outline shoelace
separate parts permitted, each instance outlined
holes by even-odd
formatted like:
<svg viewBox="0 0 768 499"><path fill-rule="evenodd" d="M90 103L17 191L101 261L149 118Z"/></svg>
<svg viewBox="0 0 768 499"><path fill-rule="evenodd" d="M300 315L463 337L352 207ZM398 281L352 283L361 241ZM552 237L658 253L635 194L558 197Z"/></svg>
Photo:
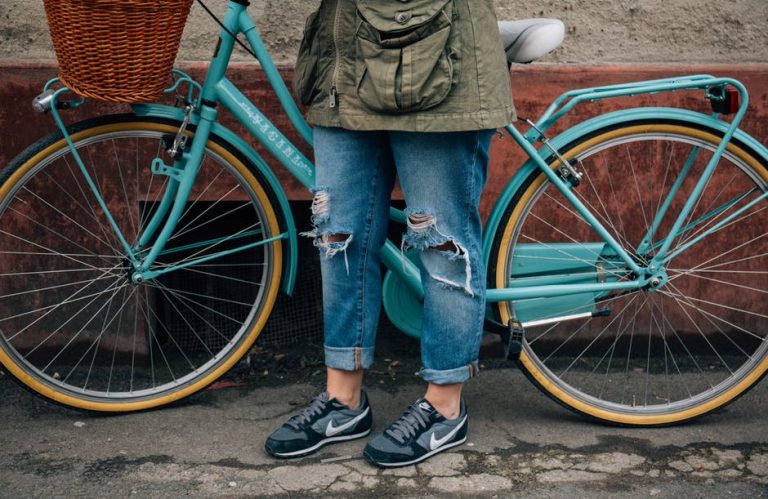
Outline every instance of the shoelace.
<svg viewBox="0 0 768 499"><path fill-rule="evenodd" d="M428 416L416 403L408 408L408 410L384 432L402 444L406 438L415 436L416 432L419 428L426 428L428 423Z"/></svg>
<svg viewBox="0 0 768 499"><path fill-rule="evenodd" d="M309 405L303 409L300 413L290 418L286 423L288 425L297 430L303 425L310 421L312 417L321 413L329 401L327 394L324 392L313 397Z"/></svg>

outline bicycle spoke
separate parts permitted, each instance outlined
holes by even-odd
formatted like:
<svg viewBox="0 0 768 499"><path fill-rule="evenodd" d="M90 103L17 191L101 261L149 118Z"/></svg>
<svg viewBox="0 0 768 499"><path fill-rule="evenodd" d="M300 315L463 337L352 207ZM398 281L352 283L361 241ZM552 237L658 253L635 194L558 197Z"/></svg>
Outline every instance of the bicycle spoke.
<svg viewBox="0 0 768 499"><path fill-rule="evenodd" d="M237 189L237 186L235 186L213 203L211 204L204 210L194 218L181 227L177 229L177 231L174 235L175 239L188 233L192 229L187 229L199 219L207 214L211 210L215 208L221 201L222 199L226 197ZM231 213L231 211L217 216L216 218L208 220L202 224L194 227L195 230ZM246 204L236 207L233 211L240 208Z"/></svg>
<svg viewBox="0 0 768 499"><path fill-rule="evenodd" d="M707 322L722 336L726 339L738 350L746 357L753 357L748 353L737 343L716 323L712 319L711 314L705 314L703 308L697 311L702 314ZM759 335L752 333L753 337L760 339ZM719 318L719 320L724 322L722 318Z"/></svg>
<svg viewBox="0 0 768 499"><path fill-rule="evenodd" d="M233 304L246 307L252 307L252 304L217 297L210 295L204 295L167 286L165 286L165 289L186 297L187 295L192 296L201 297L210 300L220 302ZM220 316L228 319L234 323L239 323L240 321L234 318L207 306L202 303L191 298L185 298L190 301ZM158 287L158 284L148 283L147 284L154 287Z"/></svg>
<svg viewBox="0 0 768 499"><path fill-rule="evenodd" d="M600 154L599 158L602 164L601 168L608 172L607 179L614 205L615 212L617 216L619 224L619 230L614 229L614 233L621 236L621 240L630 247L620 207L622 206L618 201L613 182L613 177L610 173L609 166L604 154ZM603 200L601 196L597 195L598 199ZM605 204L603 204L605 210L607 213L607 208L605 208ZM592 186L594 190L594 184ZM611 217L607 215L609 219Z"/></svg>
<svg viewBox="0 0 768 499"><path fill-rule="evenodd" d="M203 223L194 227L193 229L187 229L192 222L185 225L175 236L176 238L187 234L193 230L200 230L200 228L205 227L212 223L229 216L235 212L249 206L243 203L225 212L207 220ZM211 210L215 205L219 203L220 199L207 208L206 207L205 213ZM197 219L201 215L198 215Z"/></svg>
<svg viewBox="0 0 768 499"><path fill-rule="evenodd" d="M44 199L32 192L28 190L26 186L23 189L28 192L37 199L57 213L59 215L73 224L83 231L92 236L99 242L111 249L115 255L121 253L109 243L98 236L86 228L81 224ZM43 225L38 222L34 221L38 225ZM13 212L17 210L12 208ZM26 215L21 215L26 218Z"/></svg>
<svg viewBox="0 0 768 499"><path fill-rule="evenodd" d="M81 284L88 282L92 282L92 278L91 279L73 282L41 288L27 290L27 291L18 292L4 295L0 295L0 299L4 299L18 296L27 295L32 293L36 293L44 291L48 291L65 287L73 286ZM108 276L103 278L113 277L112 276Z"/></svg>
<svg viewBox="0 0 768 499"><path fill-rule="evenodd" d="M102 294L103 292L99 292L77 298L73 298L97 281L100 280L109 278L110 276L103 277L106 273L89 282L90 283L76 291L61 302L56 304L37 308L32 310L20 313L9 317L1 318L0 322L7 321L27 315L33 314L44 310L48 310L48 312L25 327L12 336L7 339L10 341L40 320L56 310L63 305L69 304ZM115 282L119 281L119 278L114 278Z"/></svg>
<svg viewBox="0 0 768 499"><path fill-rule="evenodd" d="M61 256L73 260L77 258L122 259L121 257L112 255L96 254L70 253L64 253L55 251L19 237L0 230L0 234L6 234L25 242L32 244L43 249L49 249L45 252L17 251L4 251L0 250L0 254L9 255L40 256ZM101 268L86 264L93 269L99 269Z"/></svg>
<svg viewBox="0 0 768 499"><path fill-rule="evenodd" d="M113 342L113 346L112 355L109 372L106 389L106 393L109 395L113 376L115 369L115 363L117 352L117 347L120 334L122 330L122 325L123 313L126 305L135 293L137 288L134 287L127 299L123 298L123 304L119 310L118 323L116 329L115 338ZM125 289L123 292L123 297L125 294ZM90 370L89 375L90 377Z"/></svg>
<svg viewBox="0 0 768 499"><path fill-rule="evenodd" d="M693 325L700 337L704 340L711 350L717 357L720 360L721 364L733 374L728 366L714 347L705 333L701 329L697 321L696 321L691 317L686 308L682 307L683 304L690 304L690 297L680 294L675 294L667 292L666 295L672 297L680 306L680 307Z"/></svg>
<svg viewBox="0 0 768 499"><path fill-rule="evenodd" d="M42 228L46 231L66 241L88 253L93 256L97 256L96 253L81 245L75 242L58 232L53 230L42 224L38 222L19 212L13 208L9 210L17 213L37 226ZM11 234L4 231L0 231L6 234L16 238L25 242L28 242L32 244L38 245L22 238L22 237Z"/></svg>
<svg viewBox="0 0 768 499"><path fill-rule="evenodd" d="M222 169L216 175L202 190L195 198L192 202L188 202L188 206L186 206L182 214L179 218L179 220L183 220L189 213L194 205L198 203L203 196L208 192L211 187L220 177L224 172ZM196 218L190 222L180 229L177 234L176 232L171 239L178 237L184 229L192 223L198 219Z"/></svg>
<svg viewBox="0 0 768 499"><path fill-rule="evenodd" d="M591 190L600 206L602 213L596 209L593 203L589 202L586 197L581 195L576 191L575 193L579 198L602 223L610 228L614 238L628 248L632 247L628 240L624 229L623 222L620 211L617 212L618 216L619 224L620 229L616 227L601 196L599 196L589 173L589 169L583 167L582 171L590 186ZM607 178L610 186L613 188L611 174L608 173ZM607 163L603 163L603 171L608 171Z"/></svg>
<svg viewBox="0 0 768 499"><path fill-rule="evenodd" d="M197 266L191 266L183 269L185 271L193 272L193 273L212 277L229 281L234 282L250 285L256 284L253 281L234 277L200 270L195 268Z"/></svg>
<svg viewBox="0 0 768 499"><path fill-rule="evenodd" d="M627 155L628 161L634 184L638 200L638 204L641 210L644 225L647 232L650 226L645 210L643 199L637 178L635 169L634 165L632 161L632 157L628 147L625 147Z"/></svg>
<svg viewBox="0 0 768 499"><path fill-rule="evenodd" d="M129 199L125 183L121 164L114 138L111 142L117 165L118 176L120 181L121 188L130 224L134 235L138 235L136 223L134 223L133 212L133 207Z"/></svg>
<svg viewBox="0 0 768 499"><path fill-rule="evenodd" d="M763 294L768 294L768 290L756 288L751 286L743 285L720 279L713 278L704 276L697 273L691 273L693 272L685 274L686 277L694 277L698 279L714 282L728 286L731 286L742 289L752 291ZM670 278L670 282L676 279ZM766 274L766 272L759 272L762 274Z"/></svg>
<svg viewBox="0 0 768 499"><path fill-rule="evenodd" d="M194 328L187 320L183 313L181 312L173 301L162 287L157 288L160 290L162 294L168 298L168 301L179 316L189 329L203 346L212 357L215 356L215 353L211 351L207 344L197 333ZM225 340L227 338L219 333Z"/></svg>
<svg viewBox="0 0 768 499"><path fill-rule="evenodd" d="M24 359L28 357L55 335L65 326L68 324L87 308L90 305L96 301L102 294L113 293L125 286L128 284L123 284L122 286L112 287L118 282L116 281L105 290L97 294L87 303L68 319L64 322L51 333L41 342L24 355ZM73 341L75 337L79 335L82 330L82 328L70 341L67 346ZM50 364L42 369L43 373ZM86 325L94 318L92 317Z"/></svg>
<svg viewBox="0 0 768 499"><path fill-rule="evenodd" d="M615 318L610 321L592 340L573 360L564 370L559 373L558 377L563 378L568 372L589 349L608 329L616 321L619 316L623 314L639 295L634 295L622 309ZM647 301L647 296L645 300Z"/></svg>
<svg viewBox="0 0 768 499"><path fill-rule="evenodd" d="M168 265L162 265L166 267L180 265L190 261L208 251L219 246L223 243L228 242L240 235L249 231L261 225L261 222L259 221L232 234L220 240L209 246L203 248L178 261Z"/></svg>
<svg viewBox="0 0 768 499"><path fill-rule="evenodd" d="M91 203L88 196L79 179L82 174L78 175L75 175L72 165L68 161L66 156L63 156L63 160L71 177L75 182L83 198L88 205L94 219L98 225L101 233L106 239L110 239L110 234L113 238L116 237L111 227L107 228L104 222L101 221L97 215L94 207ZM119 242L113 239L110 245L112 248L120 246ZM88 188L90 193L90 188Z"/></svg>
<svg viewBox="0 0 768 499"><path fill-rule="evenodd" d="M626 246L630 246L624 238L619 232L609 218L605 217L597 211L593 205L576 191L576 195L580 200L598 220L612 230L615 239ZM550 195L549 193L545 192L544 195L555 203L561 208L575 217L587 227L591 227L583 217L574 210L567 206Z"/></svg>
<svg viewBox="0 0 768 499"><path fill-rule="evenodd" d="M154 360L153 360L152 356L154 349L153 340L156 345L167 368L168 372L171 376L173 381L176 382L176 377L169 363L162 347L153 328L150 327L150 345L149 343L150 360L152 375L152 388L156 387L156 380ZM145 302L146 308L145 310L144 305L140 305L143 314L148 325L152 323L159 323L165 329L162 323L152 311L147 302ZM152 322L147 311L151 312L156 319ZM166 334L170 334L169 333L166 329Z"/></svg>

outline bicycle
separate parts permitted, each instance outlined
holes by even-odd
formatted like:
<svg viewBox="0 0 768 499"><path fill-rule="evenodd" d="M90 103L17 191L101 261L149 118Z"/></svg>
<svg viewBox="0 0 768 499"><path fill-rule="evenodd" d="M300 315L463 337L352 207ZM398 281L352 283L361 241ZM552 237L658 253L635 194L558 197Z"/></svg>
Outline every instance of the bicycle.
<svg viewBox="0 0 768 499"><path fill-rule="evenodd" d="M650 426L683 422L719 409L747 391L768 372L768 331L765 300L768 149L738 128L748 106L747 90L736 79L696 75L575 90L562 94L524 134L510 124L503 130L530 156L501 194L485 227L483 251L488 271L488 332L501 335L508 354L537 387L560 404L588 418L614 424ZM295 129L309 145L313 136L268 54L242 0L230 0L218 47L202 85L178 70L169 93L185 91L186 109L155 104L133 104L133 114L108 116L65 126L57 109L78 106L82 101L61 99L70 90L50 80L35 105L50 112L61 130L26 149L0 175L0 362L13 377L39 395L74 408L106 412L125 412L163 406L208 387L245 355L263 328L280 289L290 295L295 281L297 232L285 194L265 161L245 141L215 121L219 107L225 108L306 188L313 186L313 164L224 76L238 34L244 35ZM699 89L714 106L711 115L675 108L643 107L605 114L576 125L550 139L545 132L579 103L624 96ZM388 272L383 284L385 311L398 327L412 334L418 331L421 285L418 264L389 240L381 250ZM405 224L405 213L392 207L391 220ZM185 329L193 336L182 341L173 328Z"/></svg>

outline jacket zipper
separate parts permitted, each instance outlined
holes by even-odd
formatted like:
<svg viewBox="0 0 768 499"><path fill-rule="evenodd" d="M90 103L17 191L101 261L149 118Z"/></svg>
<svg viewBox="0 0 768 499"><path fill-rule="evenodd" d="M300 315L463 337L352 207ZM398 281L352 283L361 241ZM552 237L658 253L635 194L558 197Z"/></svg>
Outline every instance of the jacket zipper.
<svg viewBox="0 0 768 499"><path fill-rule="evenodd" d="M337 0L333 28L333 40L335 52L335 63L332 78L330 92L329 106L332 110L336 107L337 101L337 90L336 85L338 77L341 55L340 43L338 38L339 30L339 25L341 9L341 4L343 0Z"/></svg>

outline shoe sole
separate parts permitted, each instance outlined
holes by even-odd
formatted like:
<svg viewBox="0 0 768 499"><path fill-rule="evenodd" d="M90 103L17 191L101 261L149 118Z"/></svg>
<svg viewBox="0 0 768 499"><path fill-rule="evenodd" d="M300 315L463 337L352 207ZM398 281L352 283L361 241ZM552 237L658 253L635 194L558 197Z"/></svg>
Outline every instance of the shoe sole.
<svg viewBox="0 0 768 499"><path fill-rule="evenodd" d="M327 444L353 440L365 437L370 434L371 430L370 428L363 432L351 435L346 435L331 437L327 438L308 448L286 453L282 453L274 452L265 446L265 451L271 456L279 458L297 458L306 456L316 451Z"/></svg>
<svg viewBox="0 0 768 499"><path fill-rule="evenodd" d="M432 456L440 452L460 445L466 442L467 436L457 441L447 444L429 452L418 458L417 459L405 462L400 462L390 463L378 462L372 458L364 451L363 455L368 462L373 465L384 468L393 468L406 466L416 464L423 461Z"/></svg>

